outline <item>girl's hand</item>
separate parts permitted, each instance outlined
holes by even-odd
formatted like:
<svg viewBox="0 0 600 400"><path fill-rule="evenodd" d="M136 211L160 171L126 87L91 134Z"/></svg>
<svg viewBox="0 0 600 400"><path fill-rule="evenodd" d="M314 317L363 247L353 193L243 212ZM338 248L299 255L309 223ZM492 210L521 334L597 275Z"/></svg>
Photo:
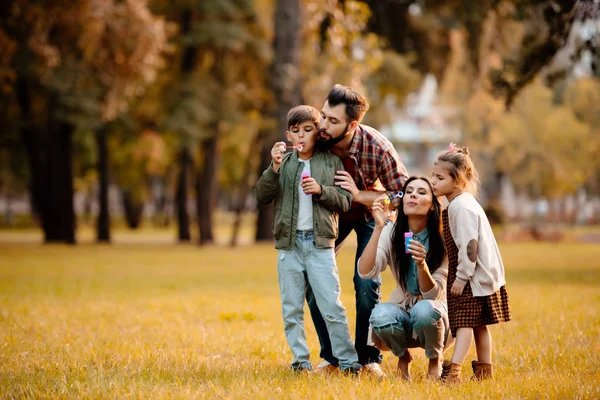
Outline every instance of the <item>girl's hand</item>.
<svg viewBox="0 0 600 400"><path fill-rule="evenodd" d="M278 171L280 166L283 159L285 144L284 142L279 142L275 143L271 151L271 155L273 163L273 168L276 172Z"/></svg>
<svg viewBox="0 0 600 400"><path fill-rule="evenodd" d="M320 195L322 194L322 190L321 185L316 182L316 180L311 177L306 178L301 181L301 186L305 194L309 194Z"/></svg>
<svg viewBox="0 0 600 400"><path fill-rule="evenodd" d="M380 228L384 226L388 216L389 212L388 205L385 204L385 199L388 197L385 194L378 197L373 203L372 210L372 214L374 218L376 226Z"/></svg>
<svg viewBox="0 0 600 400"><path fill-rule="evenodd" d="M426 258L427 254L427 251L423 244L422 244L416 240L410 240L410 244L408 246L408 252L412 254L412 257L415 261L418 267L424 267Z"/></svg>
<svg viewBox="0 0 600 400"><path fill-rule="evenodd" d="M465 284L455 280L451 288L451 292L450 290L451 295L455 296L459 296L462 295L464 288Z"/></svg>

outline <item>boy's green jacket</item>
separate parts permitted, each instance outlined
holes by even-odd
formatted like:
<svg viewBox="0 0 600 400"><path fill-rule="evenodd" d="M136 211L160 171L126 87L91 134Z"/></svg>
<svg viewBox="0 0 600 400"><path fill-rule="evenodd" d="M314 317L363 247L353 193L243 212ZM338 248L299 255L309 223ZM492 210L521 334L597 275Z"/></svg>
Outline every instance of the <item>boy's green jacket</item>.
<svg viewBox="0 0 600 400"><path fill-rule="evenodd" d="M304 164L299 161L297 152L292 152L284 156L279 172L275 172L270 166L265 170L255 187L255 194L259 203L267 204L273 201L275 210L273 225L273 233L275 240L275 248L288 250L293 248L295 243L298 214L299 193L298 189ZM313 195L313 228L316 248L333 248L338 234L338 213L349 211L352 199L352 195L347 191L334 184L334 177L337 170L344 170L342 162L336 155L324 152L317 149L313 155L310 165L311 175L322 187L322 192L321 196Z"/></svg>

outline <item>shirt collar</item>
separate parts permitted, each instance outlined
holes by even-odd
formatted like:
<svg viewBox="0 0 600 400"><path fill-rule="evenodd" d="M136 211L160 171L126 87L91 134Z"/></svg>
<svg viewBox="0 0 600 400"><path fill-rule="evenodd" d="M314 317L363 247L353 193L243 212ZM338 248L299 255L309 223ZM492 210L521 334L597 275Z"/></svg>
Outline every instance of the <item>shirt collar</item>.
<svg viewBox="0 0 600 400"><path fill-rule="evenodd" d="M349 154L358 154L363 144L363 138L362 129L360 125L358 125L355 130L354 136L349 150Z"/></svg>
<svg viewBox="0 0 600 400"><path fill-rule="evenodd" d="M429 237L429 233L427 228L426 226L423 230L417 233L413 233L413 239L417 240L421 243L424 243Z"/></svg>

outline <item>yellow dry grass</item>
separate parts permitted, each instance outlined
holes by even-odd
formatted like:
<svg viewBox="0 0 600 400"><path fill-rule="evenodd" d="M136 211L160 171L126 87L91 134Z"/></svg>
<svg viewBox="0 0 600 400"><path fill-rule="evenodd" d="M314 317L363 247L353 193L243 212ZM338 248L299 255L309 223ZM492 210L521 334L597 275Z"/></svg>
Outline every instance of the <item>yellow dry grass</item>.
<svg viewBox="0 0 600 400"><path fill-rule="evenodd" d="M244 246L233 249L223 246L199 247L155 243L103 245L85 244L73 247L22 242L0 245L0 391L2 398L305 398L334 399L369 398L385 399L408 398L600 398L600 265L598 244L501 244L506 267L513 322L492 327L496 379L482 383L468 382L453 388L423 380L426 362L421 350L414 353L413 382L408 384L394 378L396 358L385 352L383 368L390 378L381 383L372 379L341 376L318 377L293 374L287 367L292 358L284 338L277 282L275 250L269 245ZM338 258L344 300L352 328L354 323L354 297L351 267L355 248L349 244ZM318 340L307 313L306 322L314 365L318 364ZM382 294L387 297L392 289L392 277L386 272ZM472 348L466 362L476 357ZM463 374L471 376L466 364Z"/></svg>

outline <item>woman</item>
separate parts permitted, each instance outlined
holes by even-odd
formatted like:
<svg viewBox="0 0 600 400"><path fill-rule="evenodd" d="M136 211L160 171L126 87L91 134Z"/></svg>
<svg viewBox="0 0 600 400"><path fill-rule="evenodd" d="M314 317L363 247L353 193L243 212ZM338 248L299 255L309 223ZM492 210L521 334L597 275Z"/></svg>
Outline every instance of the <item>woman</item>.
<svg viewBox="0 0 600 400"><path fill-rule="evenodd" d="M448 263L442 238L441 215L441 205L433 194L431 185L425 177L410 177L403 187L404 196L397 212L396 223L386 222L388 213L385 194L373 203L373 214L375 221L375 229L359 261L358 270L362 278L375 279L389 265L397 284L387 303L380 303L373 309L370 319L376 345L390 349L398 358L398 374L405 379L410 379L409 363L413 360L407 348L423 347L429 360L428 376L437 379L441 375L442 354L449 332L449 326L446 299L446 282L448 270ZM405 246L405 232L413 232L412 240Z"/></svg>

